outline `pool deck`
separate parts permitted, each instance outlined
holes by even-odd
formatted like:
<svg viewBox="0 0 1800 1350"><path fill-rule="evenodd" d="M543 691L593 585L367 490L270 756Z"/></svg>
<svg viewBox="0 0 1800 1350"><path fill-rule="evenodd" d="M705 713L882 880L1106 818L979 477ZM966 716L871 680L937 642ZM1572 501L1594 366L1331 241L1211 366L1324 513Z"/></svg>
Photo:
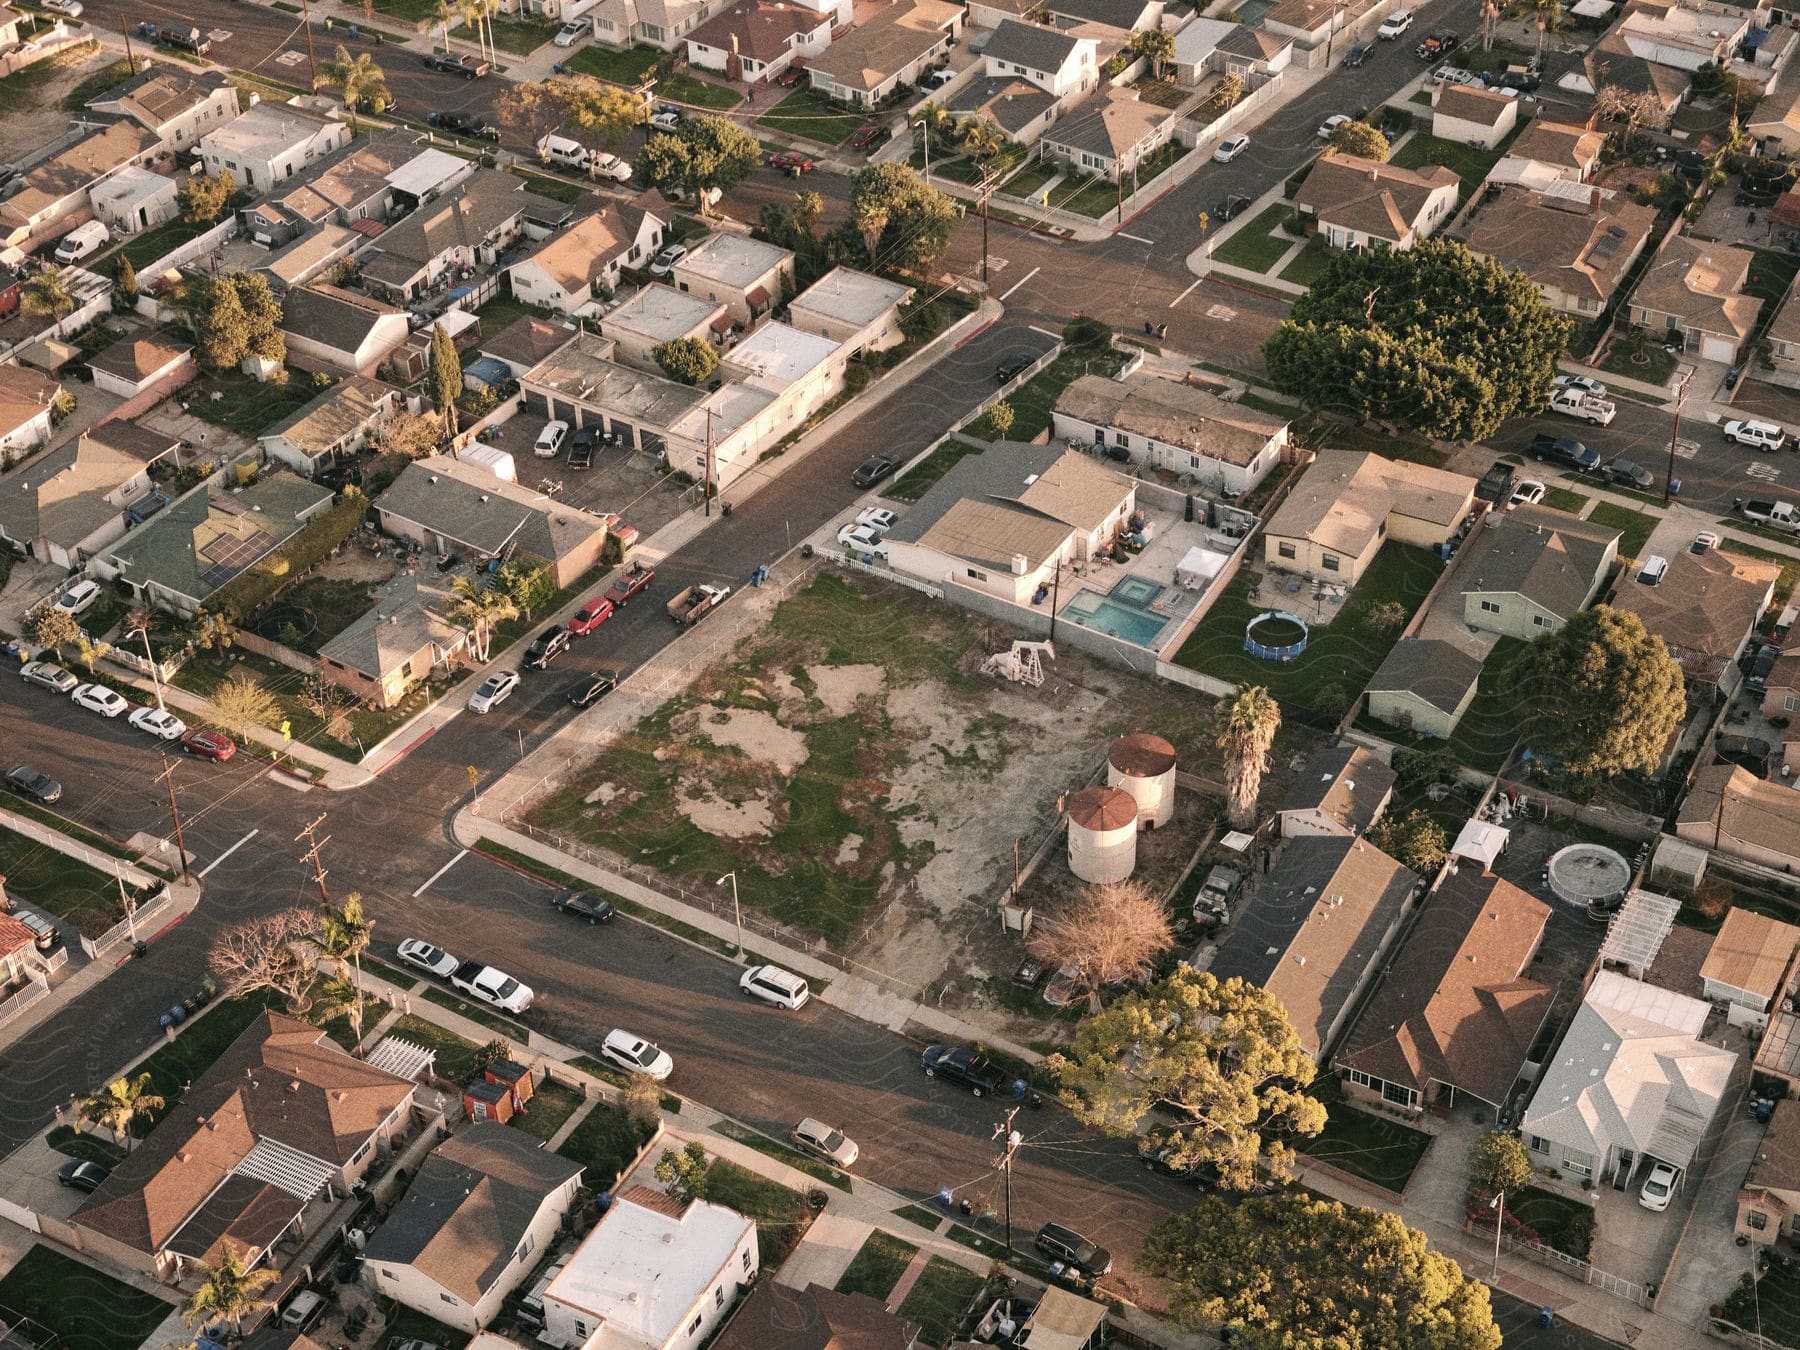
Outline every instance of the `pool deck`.
<svg viewBox="0 0 1800 1350"><path fill-rule="evenodd" d="M1164 588L1148 609L1117 598L1114 603L1165 620L1160 636L1167 633L1169 625L1190 614L1203 592L1187 590L1176 584L1175 569L1193 546L1207 544L1207 531L1202 525L1186 522L1173 513L1144 510L1153 528L1152 537L1142 552L1125 564L1094 561L1064 570L1060 584L1066 597L1058 608L1058 618L1081 624L1082 616L1069 610L1069 604L1086 591L1105 597L1129 577Z"/></svg>

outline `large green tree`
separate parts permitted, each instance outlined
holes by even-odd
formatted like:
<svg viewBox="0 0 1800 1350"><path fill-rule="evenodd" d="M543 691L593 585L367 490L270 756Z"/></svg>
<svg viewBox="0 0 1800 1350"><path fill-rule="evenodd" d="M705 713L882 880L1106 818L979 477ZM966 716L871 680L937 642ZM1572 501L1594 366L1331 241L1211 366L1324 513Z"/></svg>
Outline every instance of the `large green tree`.
<svg viewBox="0 0 1800 1350"><path fill-rule="evenodd" d="M198 278L188 284L183 298L197 341L201 364L214 371L233 369L251 355L279 364L285 357L285 338L279 328L283 309L265 278L248 272L226 277Z"/></svg>
<svg viewBox="0 0 1800 1350"><path fill-rule="evenodd" d="M1063 1100L1081 1122L1118 1138L1138 1134L1153 1107L1170 1107L1187 1121L1178 1127L1157 1123L1147 1134L1145 1147L1172 1145L1172 1160L1212 1165L1226 1189L1251 1189L1260 1172L1278 1177L1287 1175L1293 1159L1284 1137L1316 1135L1326 1122L1325 1105L1305 1092L1316 1071L1279 1001L1262 989L1236 978L1225 981L1184 967L1141 992L1128 994L1079 1026L1072 1048L1048 1061Z"/></svg>
<svg viewBox="0 0 1800 1350"><path fill-rule="evenodd" d="M1491 1131L1479 1137L1470 1148L1469 1159L1473 1206L1485 1206L1496 1192L1513 1192L1530 1184L1536 1172L1528 1153L1517 1135L1499 1131Z"/></svg>
<svg viewBox="0 0 1800 1350"><path fill-rule="evenodd" d="M643 99L618 85L594 82L579 84L569 96L567 124L591 134L607 152L614 151L625 135L645 120Z"/></svg>
<svg viewBox="0 0 1800 1350"><path fill-rule="evenodd" d="M1166 62L1174 56L1175 40L1173 32L1157 27L1137 30L1132 35L1125 49L1130 55L1147 59L1151 65L1153 77L1160 79Z"/></svg>
<svg viewBox="0 0 1800 1350"><path fill-rule="evenodd" d="M1408 250L1379 249L1336 256L1263 348L1275 384L1315 407L1411 426L1444 440L1478 440L1493 434L1505 420L1545 408L1557 359L1567 344L1568 322L1549 308L1530 279L1449 241L1427 238Z"/></svg>
<svg viewBox="0 0 1800 1350"><path fill-rule="evenodd" d="M442 323L433 325L429 351L430 375L436 411L444 421L445 429L449 437L454 438L457 433L457 400L462 394L464 385L460 356L450 335Z"/></svg>
<svg viewBox="0 0 1800 1350"><path fill-rule="evenodd" d="M700 384L712 376L719 364L717 352L709 342L695 337L682 337L661 343L652 348L651 355L668 377L680 383L692 386Z"/></svg>
<svg viewBox="0 0 1800 1350"><path fill-rule="evenodd" d="M1658 765L1668 739L1686 710L1682 671L1661 638L1648 633L1638 615L1601 605L1575 615L1562 629L1537 641L1530 654L1531 748L1562 760L1567 771L1577 779L1597 780L1633 770L1648 772Z"/></svg>
<svg viewBox="0 0 1800 1350"><path fill-rule="evenodd" d="M1385 163L1389 157L1390 147L1386 138L1376 127L1365 121L1353 120L1342 124L1333 132L1328 143L1331 149L1379 163Z"/></svg>
<svg viewBox="0 0 1800 1350"><path fill-rule="evenodd" d="M1215 710L1215 744L1224 752L1228 795L1226 816L1234 829L1245 830L1254 827L1261 777L1281 721L1280 706L1264 686L1243 685L1229 698L1221 702Z"/></svg>
<svg viewBox="0 0 1800 1350"><path fill-rule="evenodd" d="M1430 1248L1425 1236L1392 1213L1315 1199L1297 1190L1233 1203L1208 1195L1195 1210L1157 1224L1146 1241L1143 1268L1172 1281L1171 1311L1176 1324L1193 1329L1234 1328L1234 1344L1249 1350L1499 1350L1502 1342L1485 1285L1467 1277L1451 1258Z"/></svg>
<svg viewBox="0 0 1800 1350"><path fill-rule="evenodd" d="M1424 810L1416 808L1403 816L1387 815L1370 827L1366 835L1370 842L1421 876L1429 877L1435 873L1447 854L1449 842L1446 831Z"/></svg>
<svg viewBox="0 0 1800 1350"><path fill-rule="evenodd" d="M706 115L686 115L672 134L652 135L634 163L634 173L641 182L664 189L679 189L696 197L703 215L708 208L707 194L713 189L727 191L755 171L761 161L762 149L754 137L727 119Z"/></svg>
<svg viewBox="0 0 1800 1350"><path fill-rule="evenodd" d="M215 176L191 175L183 180L177 193L184 219L190 223L209 224L217 221L229 206L236 191L235 180L230 172L223 170Z"/></svg>
<svg viewBox="0 0 1800 1350"><path fill-rule="evenodd" d="M851 175L850 214L868 249L870 264L917 268L943 254L958 215L955 200L926 184L904 161L870 165Z"/></svg>
<svg viewBox="0 0 1800 1350"><path fill-rule="evenodd" d="M27 315L59 319L76 308L76 301L69 287L62 267L50 265L33 274L24 283L21 294L21 307Z"/></svg>

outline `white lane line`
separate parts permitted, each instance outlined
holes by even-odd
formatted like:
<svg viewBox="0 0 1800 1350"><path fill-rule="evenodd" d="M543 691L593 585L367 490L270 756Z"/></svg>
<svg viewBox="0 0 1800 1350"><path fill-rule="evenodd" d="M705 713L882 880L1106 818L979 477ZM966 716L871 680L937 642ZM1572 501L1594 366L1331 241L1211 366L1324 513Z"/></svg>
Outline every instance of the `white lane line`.
<svg viewBox="0 0 1800 1350"><path fill-rule="evenodd" d="M431 886L461 860L470 851L465 848L460 851L448 862L415 890L412 894L415 898Z"/></svg>
<svg viewBox="0 0 1800 1350"><path fill-rule="evenodd" d="M1203 278L1196 278L1193 282L1172 301L1170 303L1168 307L1172 309L1178 305L1196 288L1200 285Z"/></svg>
<svg viewBox="0 0 1800 1350"><path fill-rule="evenodd" d="M203 878L259 833L259 829L253 829L200 871L198 875Z"/></svg>
<svg viewBox="0 0 1800 1350"><path fill-rule="evenodd" d="M1148 245L1154 245L1157 241L1121 231L1116 233L1115 237L1130 240Z"/></svg>
<svg viewBox="0 0 1800 1350"><path fill-rule="evenodd" d="M998 298L1003 302L1012 294L1038 274L1040 267L1035 267Z"/></svg>
<svg viewBox="0 0 1800 1350"><path fill-rule="evenodd" d="M1029 331L1035 331L1059 343L1063 340L1062 335L1034 324L1035 325L1028 325Z"/></svg>

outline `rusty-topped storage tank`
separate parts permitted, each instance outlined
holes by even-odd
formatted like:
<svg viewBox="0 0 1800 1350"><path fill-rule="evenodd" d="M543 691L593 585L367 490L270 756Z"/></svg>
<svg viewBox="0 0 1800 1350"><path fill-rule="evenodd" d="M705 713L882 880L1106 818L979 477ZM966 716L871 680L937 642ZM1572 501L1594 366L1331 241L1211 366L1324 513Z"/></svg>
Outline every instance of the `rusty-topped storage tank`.
<svg viewBox="0 0 1800 1350"><path fill-rule="evenodd" d="M1154 828L1167 824L1172 817L1175 803L1176 752L1170 742L1151 733L1139 732L1117 738L1111 745L1108 755L1107 784L1131 795L1137 803L1139 820L1143 828Z"/></svg>
<svg viewBox="0 0 1800 1350"><path fill-rule="evenodd" d="M1128 878L1134 870L1138 824L1138 803L1134 797L1119 788L1095 786L1076 793L1068 802L1069 865L1078 878L1094 883L1118 882Z"/></svg>

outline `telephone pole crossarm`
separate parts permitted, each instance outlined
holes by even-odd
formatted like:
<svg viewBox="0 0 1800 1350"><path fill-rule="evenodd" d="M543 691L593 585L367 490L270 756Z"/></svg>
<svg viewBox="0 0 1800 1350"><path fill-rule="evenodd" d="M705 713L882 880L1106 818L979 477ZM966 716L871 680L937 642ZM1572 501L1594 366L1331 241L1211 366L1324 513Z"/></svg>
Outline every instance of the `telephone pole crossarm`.
<svg viewBox="0 0 1800 1350"><path fill-rule="evenodd" d="M175 837L177 843L181 869L181 875L185 878L190 875L189 860L185 848L183 828L173 782L174 764L169 760L166 752L162 752L163 770L157 777L166 784Z"/></svg>
<svg viewBox="0 0 1800 1350"><path fill-rule="evenodd" d="M295 843L305 839L309 846L301 856L303 861L311 862L322 905L330 906L330 899L325 885L326 869L322 867L321 851L331 836L318 837L316 831L326 818L325 812L321 814L309 823L295 836Z"/></svg>

